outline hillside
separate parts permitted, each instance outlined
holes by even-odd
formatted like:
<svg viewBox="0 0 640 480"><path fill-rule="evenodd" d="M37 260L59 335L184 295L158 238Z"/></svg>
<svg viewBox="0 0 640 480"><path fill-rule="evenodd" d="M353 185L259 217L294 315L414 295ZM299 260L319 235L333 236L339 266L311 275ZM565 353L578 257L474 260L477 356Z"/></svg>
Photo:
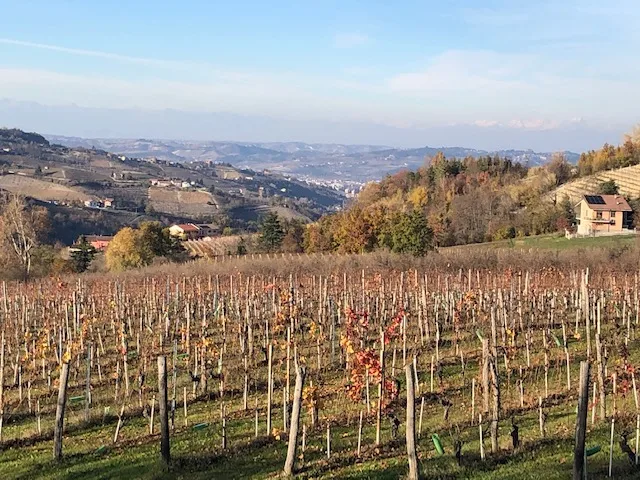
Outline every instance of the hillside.
<svg viewBox="0 0 640 480"><path fill-rule="evenodd" d="M379 182L368 184L349 207L344 211L323 217L318 223L309 228L306 243L308 251L334 251L352 253L384 248L400 253L424 254L430 245L442 247L548 233L572 224L573 212L540 201L541 196L554 184L554 176L545 168L530 168L506 158L491 157L450 159L439 153L426 165L414 171L405 170L389 176Z"/></svg>
<svg viewBox="0 0 640 480"><path fill-rule="evenodd" d="M236 166L260 170L264 169L343 188L350 188L374 179L381 179L387 174L406 168L415 169L422 165L426 157L433 157L440 151L448 158L496 156L531 166L546 164L552 157L552 152L536 152L532 150L505 150L489 151L471 148L455 147L426 147L407 149L378 145L310 144L302 142L277 142L257 143L139 139L116 139L68 137L49 135L49 140L72 147L100 148L129 156L150 157L178 162L201 161L227 162ZM578 159L578 153L564 152L565 157L574 164Z"/></svg>
<svg viewBox="0 0 640 480"><path fill-rule="evenodd" d="M504 157L488 156L476 158L471 153L463 158L449 158L440 151L415 170L406 169L385 177L382 181L368 184L345 211L324 217L307 236L307 244L311 251L331 251L359 252L382 248L403 253L425 252L420 246L427 242L437 247L443 247L534 236L547 233L572 231L576 223L575 205L583 194L600 193L602 183L609 181L617 185L620 193L628 197L635 212L640 211L640 135L635 134L626 136L623 145L615 146L606 144L600 149L583 153L575 166L566 154L555 154L544 166L532 166L514 161L510 155ZM636 215L631 219L633 228L640 217Z"/></svg>
<svg viewBox="0 0 640 480"><path fill-rule="evenodd" d="M315 220L322 214L340 207L344 199L343 194L333 189L285 177L275 173L262 173L235 167L230 164L198 161L182 163L150 157L144 159L93 148L62 146L48 141L43 136L14 129L0 129L0 188L44 203L50 209L55 206L68 210L70 216L87 219L92 211L110 211L112 219L122 216L120 226L130 224L131 218L144 213L151 217L165 222L170 218L217 223L221 228L228 225L238 228L253 228L261 215L270 211L292 212L293 217ZM89 231L81 230L73 234L109 234L114 232L114 221L103 224L95 224ZM246 211L254 212L247 221ZM148 153L152 153L155 147L149 146ZM88 225L84 220L76 225ZM239 153L232 149L229 154Z"/></svg>
<svg viewBox="0 0 640 480"><path fill-rule="evenodd" d="M83 202L97 199L97 197L87 194L80 188L73 188L60 184L48 179L44 180L27 176L24 174L9 174L0 176L0 188L15 194L24 195L44 201L53 202Z"/></svg>
<svg viewBox="0 0 640 480"><path fill-rule="evenodd" d="M221 236L196 240L190 240L183 242L183 246L192 257L212 258L228 255L236 255L240 246L246 247L255 244L258 239L257 234L252 234L247 236L233 235L225 236Z"/></svg>
<svg viewBox="0 0 640 480"><path fill-rule="evenodd" d="M583 195L596 192L598 191L598 186L605 181L613 180L618 185L620 194L632 198L636 198L640 197L640 164L627 167L621 168L615 170L601 171L592 175L580 178L562 185L550 192L546 198L560 200L567 196L572 203L577 203Z"/></svg>
<svg viewBox="0 0 640 480"><path fill-rule="evenodd" d="M212 194L206 191L184 191L181 189L170 189L151 186L148 190L149 205L153 211L172 213L177 215L180 214L196 218L209 215L214 216L219 209L218 205Z"/></svg>

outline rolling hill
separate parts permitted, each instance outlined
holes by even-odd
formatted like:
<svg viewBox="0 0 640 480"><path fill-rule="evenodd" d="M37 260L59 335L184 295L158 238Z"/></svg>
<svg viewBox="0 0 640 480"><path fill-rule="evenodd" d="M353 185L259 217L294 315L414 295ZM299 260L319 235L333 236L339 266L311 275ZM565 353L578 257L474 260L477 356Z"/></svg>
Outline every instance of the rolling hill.
<svg viewBox="0 0 640 480"><path fill-rule="evenodd" d="M448 158L479 157L495 155L532 166L546 163L552 156L552 152L536 152L532 150L505 150L489 151L471 148L453 147L426 147L407 149L378 145L355 145L288 142L246 143L240 142L131 139L80 138L49 135L50 140L72 147L100 148L129 156L150 157L178 162L203 161L228 162L235 166L257 170L267 169L284 175L307 179L326 184L340 185L344 188L356 184L383 178L386 174L395 172L401 169L416 169L424 163L424 159L441 152ZM578 159L578 153L564 152L565 157L574 164Z"/></svg>
<svg viewBox="0 0 640 480"><path fill-rule="evenodd" d="M285 211L289 217L315 219L324 213L338 209L343 204L344 195L335 189L289 178L276 173L257 172L211 161L177 162L150 157L143 159L92 148L63 146L50 142L41 135L13 129L0 129L0 188L41 202L49 208L57 207L58 217L81 217L86 220L73 223L83 227L73 234L111 234L120 226L128 224L142 214L166 222L175 220L208 222L223 227L227 225L240 229L253 228L261 216L270 211ZM98 222L92 227L89 218L96 219L95 212L109 212L109 221L102 224ZM61 225L54 225L56 230L61 230ZM120 215L122 223L116 222ZM154 146L148 146L151 153Z"/></svg>

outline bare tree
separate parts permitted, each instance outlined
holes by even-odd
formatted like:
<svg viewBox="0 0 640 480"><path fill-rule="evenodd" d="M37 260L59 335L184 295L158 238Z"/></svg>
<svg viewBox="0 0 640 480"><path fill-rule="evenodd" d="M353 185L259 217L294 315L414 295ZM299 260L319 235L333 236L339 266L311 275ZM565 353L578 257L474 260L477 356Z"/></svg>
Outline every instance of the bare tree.
<svg viewBox="0 0 640 480"><path fill-rule="evenodd" d="M630 133L625 134L625 141L628 140L632 141L634 143L640 144L640 124L634 126Z"/></svg>
<svg viewBox="0 0 640 480"><path fill-rule="evenodd" d="M555 181L556 185L560 185L565 183L571 178L572 172L572 167L566 159L564 153L560 152L553 153L552 159L546 166L547 170L555 176Z"/></svg>
<svg viewBox="0 0 640 480"><path fill-rule="evenodd" d="M7 194L0 197L0 240L17 256L25 281L31 272L33 249L39 244L39 236L46 227L46 210L39 208L29 208L22 197L11 194Z"/></svg>

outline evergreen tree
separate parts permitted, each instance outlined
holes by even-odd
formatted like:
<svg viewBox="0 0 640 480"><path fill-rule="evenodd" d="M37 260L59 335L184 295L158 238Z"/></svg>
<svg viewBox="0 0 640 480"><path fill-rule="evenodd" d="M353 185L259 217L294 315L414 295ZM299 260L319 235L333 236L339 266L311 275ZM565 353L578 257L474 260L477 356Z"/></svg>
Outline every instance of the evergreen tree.
<svg viewBox="0 0 640 480"><path fill-rule="evenodd" d="M269 213L264 219L260 228L260 243L265 250L270 252L278 250L282 243L284 236L284 231L280 221L276 213Z"/></svg>
<svg viewBox="0 0 640 480"><path fill-rule="evenodd" d="M568 196L565 196L559 204L560 213L560 217L566 221L567 228L571 227L575 222L576 216L575 212L574 207Z"/></svg>
<svg viewBox="0 0 640 480"><path fill-rule="evenodd" d="M425 216L420 210L414 210L413 212L400 214L398 219L392 229L391 237L392 251L399 253L409 253L418 256L424 256L428 251L433 249L433 232L429 226Z"/></svg>
<svg viewBox="0 0 640 480"><path fill-rule="evenodd" d="M70 253L70 259L73 270L78 273L86 271L96 255L96 250L87 240L85 236L81 236L78 243L74 246L74 250Z"/></svg>
<svg viewBox="0 0 640 480"><path fill-rule="evenodd" d="M600 194L611 195L615 195L619 194L619 188L615 181L613 180L607 180L607 181L600 183L598 188Z"/></svg>

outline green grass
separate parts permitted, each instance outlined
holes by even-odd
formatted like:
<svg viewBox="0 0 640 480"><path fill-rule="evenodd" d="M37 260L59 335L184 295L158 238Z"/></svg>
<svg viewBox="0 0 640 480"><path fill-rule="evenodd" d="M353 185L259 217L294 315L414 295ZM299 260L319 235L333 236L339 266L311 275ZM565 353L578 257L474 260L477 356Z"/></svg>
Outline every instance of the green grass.
<svg viewBox="0 0 640 480"><path fill-rule="evenodd" d="M67 432L64 439L64 459L59 463L52 460L52 440L36 438L30 445L0 450L0 477L27 479L81 479L140 478L144 479L273 478L280 474L286 454L286 435L279 439L265 436L264 394L257 396L260 407L260 438L254 439L254 410L243 411L239 395L225 400L228 413L228 450L221 451L220 399L197 400L189 406L189 427L184 426L181 407L176 412L176 429L171 435L172 465L168 470L159 463L159 426L156 419L156 434L149 436L147 420L140 416L125 420L118 443L112 444L116 418L109 415L102 421L101 408L94 408L92 425L82 428L83 405L69 404L67 418ZM426 478L515 479L566 479L571 475L576 402L574 388L567 399L544 409L548 413L546 438L539 437L537 397L544 394L543 372L535 369L525 384L526 409L515 416L523 445L517 452L511 452L510 418L503 418L500 425L500 454L491 456L488 425L484 426L487 459L483 462L479 457L478 427L469 425L471 377L478 375L476 360L469 355L464 380L454 358L445 356L449 362L445 368L443 386L436 384L435 391L446 392L454 403L448 428L443 422L441 405L434 399L425 402L422 433L418 446L421 469ZM339 393L341 378L329 371L321 375L325 389L334 391L321 410L319 425L314 429L309 426L306 450L299 474L300 478L395 479L404 476L407 471L403 424L396 440L391 439L391 422L385 418L382 446L375 448L375 414L366 418L363 434L363 452L360 459L356 454L358 413L365 406L352 403ZM605 478L608 466L609 424L600 422L593 426L589 414L587 446L602 445L602 452L589 459L589 478ZM560 349L551 346L550 394L566 392L566 373ZM36 434L33 416L26 415L5 426L5 438L26 439ZM633 478L633 474L616 442L614 449L614 478ZM511 378L508 388L503 385L502 400L504 408L516 408L520 402L515 378ZM578 361L584 354L584 343L571 343L573 385L578 381ZM462 465L457 464L451 452L456 425L460 426L460 437L464 443ZM332 459L326 460L326 433L324 420L327 416L332 419ZM430 388L429 365L419 365L421 391L427 395ZM618 400L618 411L629 413L636 411L629 395ZM438 455L431 441L431 433L439 433L445 449L445 455ZM273 411L273 427L282 429L282 409L276 406ZM111 391L102 391L96 398L96 403L113 403ZM404 401L402 397L395 410L404 425ZM467 352L477 343L472 333L467 339ZM210 427L195 431L192 426L202 422L210 422ZM399 367L395 373L404 392L402 371ZM531 361L538 365L541 360L540 352L535 352ZM629 345L638 357L638 340ZM51 428L50 415L43 427L44 432ZM481 407L479 391L476 400L476 412ZM310 424L309 414L304 411L303 422ZM256 397L252 395L248 405L254 406ZM95 452L103 445L107 448L101 453ZM138 404L134 393L131 404Z"/></svg>
<svg viewBox="0 0 640 480"><path fill-rule="evenodd" d="M454 247L450 247L456 249L478 249L482 248L499 249L528 249L551 250L566 250L581 249L602 248L607 249L620 248L628 246L633 246L636 242L637 235L604 236L602 237L591 237L567 239L564 235L542 235L505 240Z"/></svg>
<svg viewBox="0 0 640 480"><path fill-rule="evenodd" d="M620 236L596 237L592 237L569 239L563 236L546 236L530 237L522 239L514 239L514 248L520 247L543 249L554 249L559 250L589 248L617 248L634 245L636 238L635 234Z"/></svg>

